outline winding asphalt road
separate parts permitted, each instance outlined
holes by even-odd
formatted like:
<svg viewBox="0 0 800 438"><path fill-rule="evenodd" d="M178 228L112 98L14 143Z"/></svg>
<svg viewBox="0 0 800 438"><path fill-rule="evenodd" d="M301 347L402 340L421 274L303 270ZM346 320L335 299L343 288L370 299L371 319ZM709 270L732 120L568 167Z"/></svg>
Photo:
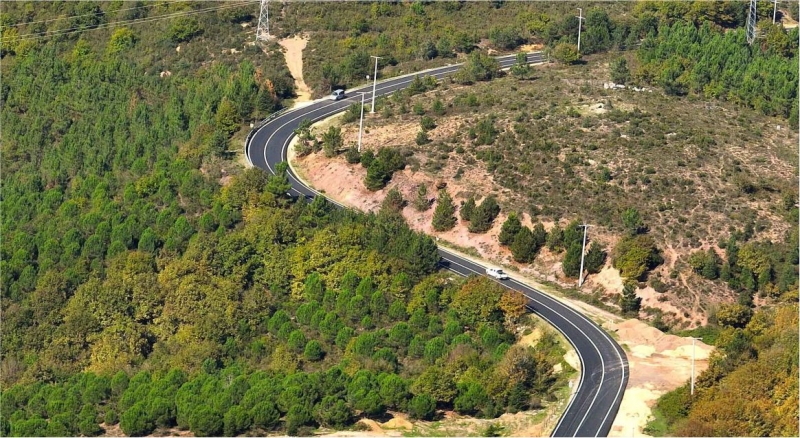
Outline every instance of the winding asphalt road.
<svg viewBox="0 0 800 438"><path fill-rule="evenodd" d="M513 279L497 281L504 286L520 292L527 297L529 309L547 321L563 334L575 349L579 357L581 368L580 380L567 407L554 430L552 436L588 437L607 436L619 408L628 378L628 363L624 352L611 337L587 317L548 295ZM252 131L244 148L248 161L256 167L273 173L277 162L288 161L287 154L294 131L303 119L317 121L347 109L352 104L361 100L359 92L368 92L366 99L371 98L372 86L367 86L347 91L348 98L338 101L322 100L280 114ZM457 71L460 65L452 65L378 82L376 96L385 95L406 87L416 75L429 75L441 79ZM461 275L484 275L485 267L440 248L443 267ZM305 185L290 169L288 177L292 187L291 194L311 198L321 194L312 188ZM509 67L515 63L514 56L497 57L502 69ZM538 53L528 54L529 63L542 62L542 55ZM334 204L345 207L335 201L329 200Z"/></svg>

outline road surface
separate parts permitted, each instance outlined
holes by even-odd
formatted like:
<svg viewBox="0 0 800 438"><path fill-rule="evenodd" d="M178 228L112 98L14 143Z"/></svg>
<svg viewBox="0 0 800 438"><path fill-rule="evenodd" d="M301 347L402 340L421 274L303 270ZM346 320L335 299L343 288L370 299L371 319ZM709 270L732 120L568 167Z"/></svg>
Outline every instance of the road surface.
<svg viewBox="0 0 800 438"><path fill-rule="evenodd" d="M553 431L552 436L588 437L607 436L619 408L628 378L628 363L625 354L618 344L596 324L577 311L546 294L512 279L497 282L522 293L528 298L528 308L547 321L563 334L576 350L581 366L580 381L562 416ZM277 115L253 131L248 137L245 151L248 161L256 167L273 173L277 164L287 160L288 148L297 127L304 118L314 122L346 110L351 104L361 102L360 92L366 92L367 102L372 96L372 84L347 91L348 97L340 101L322 100ZM382 96L406 87L416 75L429 75L441 79L457 71L460 65L452 65L383 81L377 84L376 96ZM484 275L485 267L440 248L443 267L461 275ZM292 195L310 198L321 194L312 188L305 185L290 169L288 177L292 187ZM502 69L515 64L515 56L497 57ZM538 53L528 54L528 60L533 63L542 62L542 55ZM345 207L335 201L329 200L334 204Z"/></svg>

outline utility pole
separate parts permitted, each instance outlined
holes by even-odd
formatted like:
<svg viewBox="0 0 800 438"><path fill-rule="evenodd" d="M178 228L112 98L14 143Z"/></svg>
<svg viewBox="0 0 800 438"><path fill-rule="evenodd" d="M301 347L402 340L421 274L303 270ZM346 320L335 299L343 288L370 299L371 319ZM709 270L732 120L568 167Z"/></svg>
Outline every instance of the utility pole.
<svg viewBox="0 0 800 438"><path fill-rule="evenodd" d="M778 0L773 0L774 6L773 14L773 18L772 23L774 24L776 23L776 19L777 9Z"/></svg>
<svg viewBox="0 0 800 438"><path fill-rule="evenodd" d="M365 94L367 93L362 92L361 95L362 97L361 102L360 123L359 127L358 146L358 150L359 154L361 152L362 140L363 125L364 109L364 102Z"/></svg>
<svg viewBox="0 0 800 438"><path fill-rule="evenodd" d="M377 75L378 61L381 57L377 56L371 56L371 58L375 58L375 63L373 79L372 103L370 112L372 115L375 111L375 101L376 85Z"/></svg>
<svg viewBox="0 0 800 438"><path fill-rule="evenodd" d="M269 17L268 6L269 0L261 0L259 19L257 28L256 33L256 42L261 41L268 41L270 37L269 28Z"/></svg>
<svg viewBox="0 0 800 438"><path fill-rule="evenodd" d="M690 395L694 395L695 377L695 341L698 340L702 340L702 338L699 338L691 337L692 341L692 353L691 374Z"/></svg>
<svg viewBox="0 0 800 438"><path fill-rule="evenodd" d="M581 261L578 286L581 287L583 282L583 271L584 265L585 249L588 227L591 225L585 224L579 225L584 228L584 232L582 250Z"/></svg>
<svg viewBox="0 0 800 438"><path fill-rule="evenodd" d="M582 23L585 19L582 16L582 8L577 8L579 11L579 16L576 18L579 18L578 33L578 44L577 42L578 53L580 53L581 39L581 31Z"/></svg>

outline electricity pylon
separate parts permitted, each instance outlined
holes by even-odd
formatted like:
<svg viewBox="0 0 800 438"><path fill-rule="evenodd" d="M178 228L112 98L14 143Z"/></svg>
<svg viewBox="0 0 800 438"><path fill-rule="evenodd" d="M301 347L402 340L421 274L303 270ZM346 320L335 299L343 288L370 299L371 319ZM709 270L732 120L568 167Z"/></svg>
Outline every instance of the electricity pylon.
<svg viewBox="0 0 800 438"><path fill-rule="evenodd" d="M269 24L269 15L268 6L269 0L261 0L259 19L257 28L256 33L256 42L263 41L267 41L270 39Z"/></svg>
<svg viewBox="0 0 800 438"><path fill-rule="evenodd" d="M746 25L746 35L748 43L752 45L756 38L756 33L757 31L756 27L757 17L757 0L750 0L750 4L748 14Z"/></svg>

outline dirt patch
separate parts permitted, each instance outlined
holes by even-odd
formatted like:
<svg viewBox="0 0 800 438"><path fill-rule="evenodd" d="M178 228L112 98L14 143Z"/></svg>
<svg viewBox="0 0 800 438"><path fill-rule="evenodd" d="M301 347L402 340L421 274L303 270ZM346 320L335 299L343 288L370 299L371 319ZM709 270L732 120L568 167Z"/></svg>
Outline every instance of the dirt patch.
<svg viewBox="0 0 800 438"><path fill-rule="evenodd" d="M308 37L303 35L296 35L292 37L280 40L279 44L285 49L284 54L286 60L287 66L295 81L295 91L297 95L295 102L305 102L311 100L311 92L303 78L303 70L302 53L308 42Z"/></svg>
<svg viewBox="0 0 800 438"><path fill-rule="evenodd" d="M400 429L404 430L409 431L413 429L413 424L403 415L399 414L395 414L394 418L382 424L382 428L393 429Z"/></svg>
<svg viewBox="0 0 800 438"><path fill-rule="evenodd" d="M612 426L610 436L623 436L642 435L656 401L663 394L684 384L691 376L692 343L691 339L663 333L638 320L628 320L618 324L610 324L608 328L615 332L621 345L627 347L630 373L628 385L621 404L619 412ZM695 375L697 376L708 367L708 360L713 348L697 340L694 348L695 358Z"/></svg>

